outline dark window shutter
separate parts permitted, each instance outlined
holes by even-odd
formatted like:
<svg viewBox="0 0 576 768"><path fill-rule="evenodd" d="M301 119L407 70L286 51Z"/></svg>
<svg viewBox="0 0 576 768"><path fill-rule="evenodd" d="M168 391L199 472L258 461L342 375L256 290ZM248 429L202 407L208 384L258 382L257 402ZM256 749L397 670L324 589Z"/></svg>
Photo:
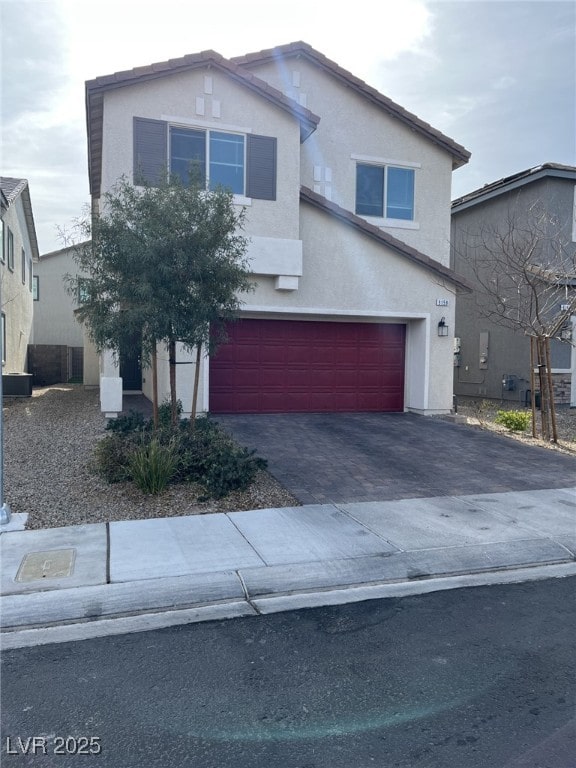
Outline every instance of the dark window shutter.
<svg viewBox="0 0 576 768"><path fill-rule="evenodd" d="M134 173L134 184L147 183L153 185L157 185L167 172L167 122L135 117L133 121Z"/></svg>
<svg viewBox="0 0 576 768"><path fill-rule="evenodd" d="M246 195L252 198L268 200L276 200L276 176L277 154L277 139L272 137L253 135L247 135L247 174Z"/></svg>

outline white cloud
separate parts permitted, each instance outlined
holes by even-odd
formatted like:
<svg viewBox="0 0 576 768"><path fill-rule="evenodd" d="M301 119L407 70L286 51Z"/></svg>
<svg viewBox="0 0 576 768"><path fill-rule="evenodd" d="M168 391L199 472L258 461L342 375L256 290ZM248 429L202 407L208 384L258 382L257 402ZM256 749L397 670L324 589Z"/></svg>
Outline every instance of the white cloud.
<svg viewBox="0 0 576 768"><path fill-rule="evenodd" d="M508 75L504 75L496 80L492 85L492 88L496 90L505 90L515 85L517 81L514 77Z"/></svg>

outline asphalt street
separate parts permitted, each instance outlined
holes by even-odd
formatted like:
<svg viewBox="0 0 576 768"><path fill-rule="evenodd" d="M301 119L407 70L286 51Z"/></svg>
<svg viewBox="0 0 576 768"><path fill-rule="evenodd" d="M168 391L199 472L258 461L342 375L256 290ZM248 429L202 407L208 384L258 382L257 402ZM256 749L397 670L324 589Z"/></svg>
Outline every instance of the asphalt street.
<svg viewBox="0 0 576 768"><path fill-rule="evenodd" d="M169 628L156 631L4 651L2 658L2 765L121 768L345 768L574 768L576 751L575 729L576 614L574 596L575 578L566 578L502 586L481 587Z"/></svg>

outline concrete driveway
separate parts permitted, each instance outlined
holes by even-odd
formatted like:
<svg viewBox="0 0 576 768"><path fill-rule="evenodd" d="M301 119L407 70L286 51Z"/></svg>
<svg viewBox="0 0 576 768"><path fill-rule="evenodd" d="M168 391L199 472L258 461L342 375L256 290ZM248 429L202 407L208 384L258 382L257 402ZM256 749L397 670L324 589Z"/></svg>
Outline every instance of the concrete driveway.
<svg viewBox="0 0 576 768"><path fill-rule="evenodd" d="M269 471L304 504L346 503L368 501L382 501L406 498L461 495L569 487L576 483L576 458L554 451L527 445L503 436L446 420L409 414L314 414L218 415L217 420L242 444L254 449L268 460Z"/></svg>

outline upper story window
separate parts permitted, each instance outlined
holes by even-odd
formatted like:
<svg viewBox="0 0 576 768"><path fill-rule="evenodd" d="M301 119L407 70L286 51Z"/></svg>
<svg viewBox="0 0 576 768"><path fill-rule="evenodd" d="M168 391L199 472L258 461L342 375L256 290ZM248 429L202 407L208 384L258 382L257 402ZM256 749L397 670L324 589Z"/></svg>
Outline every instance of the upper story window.
<svg viewBox="0 0 576 768"><path fill-rule="evenodd" d="M82 304L86 303L90 297L89 283L87 279L79 279L77 286L77 303Z"/></svg>
<svg viewBox="0 0 576 768"><path fill-rule="evenodd" d="M211 190L221 185L229 189L236 195L263 200L276 200L277 141L275 137L237 133L212 129L188 128L175 125L169 125L166 121L135 117L133 121L134 131L134 183L157 184L167 169L185 182L189 180L190 172L196 170L202 183L208 183Z"/></svg>
<svg viewBox="0 0 576 768"><path fill-rule="evenodd" d="M208 130L208 131L178 128L170 128L170 172L178 176L186 184L191 176L197 175L200 181L205 184L208 178L209 188L213 190L220 186L230 189L234 194L245 195L245 139L244 135Z"/></svg>
<svg viewBox="0 0 576 768"><path fill-rule="evenodd" d="M21 252L21 274L22 284L26 286L26 261L27 263L26 253L24 249L22 247Z"/></svg>
<svg viewBox="0 0 576 768"><path fill-rule="evenodd" d="M32 279L32 288L33 300L38 302L39 298L39 276L35 275L34 275Z"/></svg>
<svg viewBox="0 0 576 768"><path fill-rule="evenodd" d="M6 227L6 240L7 244L6 253L6 257L8 268L13 271L14 269L14 237L12 232L9 227Z"/></svg>
<svg viewBox="0 0 576 768"><path fill-rule="evenodd" d="M415 173L414 169L392 166L357 163L356 170L356 213L363 216L410 221L414 221L414 187Z"/></svg>

